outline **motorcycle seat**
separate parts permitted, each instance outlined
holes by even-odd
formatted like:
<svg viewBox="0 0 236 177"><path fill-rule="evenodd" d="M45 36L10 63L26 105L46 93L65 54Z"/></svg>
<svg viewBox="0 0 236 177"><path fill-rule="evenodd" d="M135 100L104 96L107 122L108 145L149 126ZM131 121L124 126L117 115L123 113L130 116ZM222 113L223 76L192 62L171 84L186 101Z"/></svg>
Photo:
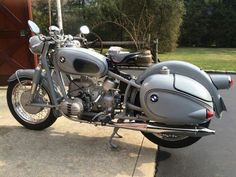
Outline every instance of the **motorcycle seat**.
<svg viewBox="0 0 236 177"><path fill-rule="evenodd" d="M118 64L126 62L129 63L129 61L133 61L136 60L140 53L141 52L135 52L133 53L119 53L110 55L110 57L113 62Z"/></svg>

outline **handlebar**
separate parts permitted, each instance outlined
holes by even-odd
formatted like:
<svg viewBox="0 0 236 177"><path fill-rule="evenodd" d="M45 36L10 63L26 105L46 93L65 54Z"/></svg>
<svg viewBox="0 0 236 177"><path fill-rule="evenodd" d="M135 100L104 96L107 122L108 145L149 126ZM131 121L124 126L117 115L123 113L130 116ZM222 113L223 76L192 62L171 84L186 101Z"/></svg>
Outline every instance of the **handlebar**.
<svg viewBox="0 0 236 177"><path fill-rule="evenodd" d="M45 36L45 38L44 36L45 41L51 41L52 39L52 37Z"/></svg>
<svg viewBox="0 0 236 177"><path fill-rule="evenodd" d="M76 40L80 40L84 41L85 39L86 38L74 36L73 39Z"/></svg>
<svg viewBox="0 0 236 177"><path fill-rule="evenodd" d="M41 35L39 35L39 39L44 42L49 41L53 40L52 39L52 37Z"/></svg>
<svg viewBox="0 0 236 177"><path fill-rule="evenodd" d="M74 40L78 40L81 44L82 42L84 46L85 45L87 44L87 39L83 37L79 36L63 35L58 35L52 36L54 35L48 36L46 36L41 34L40 36L39 34L39 39L44 42L46 42L50 41L50 42L59 44L61 43L63 45L67 43L68 41L69 43L72 42Z"/></svg>

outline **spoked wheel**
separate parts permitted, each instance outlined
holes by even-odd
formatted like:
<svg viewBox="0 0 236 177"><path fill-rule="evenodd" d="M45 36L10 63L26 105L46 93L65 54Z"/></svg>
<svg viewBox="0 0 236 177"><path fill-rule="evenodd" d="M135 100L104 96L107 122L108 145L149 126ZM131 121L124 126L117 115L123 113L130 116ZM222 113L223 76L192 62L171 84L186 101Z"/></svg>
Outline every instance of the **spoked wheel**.
<svg viewBox="0 0 236 177"><path fill-rule="evenodd" d="M168 148L181 148L189 146L193 144L202 138L200 137L192 137L180 135L168 134L158 134L148 133L142 132L143 135L152 142L160 146L162 146ZM205 123L200 125L199 126L207 128L209 127L210 121L209 121Z"/></svg>
<svg viewBox="0 0 236 177"><path fill-rule="evenodd" d="M32 80L27 78L21 78L19 83L17 80L15 81L10 82L7 91L7 98L8 106L12 114L17 121L25 127L29 129L36 130L41 130L47 128L53 124L56 120L58 118L54 116L52 108L40 107L32 106L28 103L30 103L30 93L32 84ZM34 103L41 104L50 104L51 102L50 96L47 91L43 85L40 85L37 90L34 100Z"/></svg>

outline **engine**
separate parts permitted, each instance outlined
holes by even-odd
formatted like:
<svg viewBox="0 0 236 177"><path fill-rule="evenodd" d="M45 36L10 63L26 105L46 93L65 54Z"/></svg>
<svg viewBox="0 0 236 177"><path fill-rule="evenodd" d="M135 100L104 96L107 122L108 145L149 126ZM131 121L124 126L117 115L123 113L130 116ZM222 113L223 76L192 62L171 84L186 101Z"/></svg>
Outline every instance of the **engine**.
<svg viewBox="0 0 236 177"><path fill-rule="evenodd" d="M79 76L81 77L72 80L69 84L69 88L68 93L69 97L74 98L81 99L83 104L83 111L86 112L94 112L96 113L104 111L107 113L111 113L114 109L119 101L118 98L118 92L116 89L118 86L118 82L112 79L108 78L101 80L96 79L98 78L93 78L85 76Z"/></svg>
<svg viewBox="0 0 236 177"><path fill-rule="evenodd" d="M84 109L84 107L81 99L77 98L72 99L66 100L65 100L60 103L60 109L64 115L65 115L69 117L75 116L79 117L83 111Z"/></svg>

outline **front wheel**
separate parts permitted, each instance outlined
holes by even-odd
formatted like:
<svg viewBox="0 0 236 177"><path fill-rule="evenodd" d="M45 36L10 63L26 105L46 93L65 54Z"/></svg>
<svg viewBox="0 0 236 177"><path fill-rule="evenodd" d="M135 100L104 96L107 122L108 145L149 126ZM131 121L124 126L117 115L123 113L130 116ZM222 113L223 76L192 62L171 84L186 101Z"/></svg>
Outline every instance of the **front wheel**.
<svg viewBox="0 0 236 177"><path fill-rule="evenodd" d="M167 134L160 134L148 133L142 132L142 133L147 139L156 144L163 147L170 148L181 148L189 146L193 144L202 138L200 137L195 137L183 136ZM201 126L207 128L209 127L210 121L209 121L205 123L200 125Z"/></svg>
<svg viewBox="0 0 236 177"><path fill-rule="evenodd" d="M9 83L7 91L7 100L8 106L11 112L14 117L20 124L29 129L34 130L42 130L49 127L50 126L55 122L57 118L53 113L53 112L52 108L40 107L30 106L29 101L30 103L30 94L32 83L32 79L26 78L20 78L18 83L18 80L13 81ZM51 102L50 96L48 90L42 85L44 84L39 84L38 88L35 95L34 100L37 104L50 104Z"/></svg>

